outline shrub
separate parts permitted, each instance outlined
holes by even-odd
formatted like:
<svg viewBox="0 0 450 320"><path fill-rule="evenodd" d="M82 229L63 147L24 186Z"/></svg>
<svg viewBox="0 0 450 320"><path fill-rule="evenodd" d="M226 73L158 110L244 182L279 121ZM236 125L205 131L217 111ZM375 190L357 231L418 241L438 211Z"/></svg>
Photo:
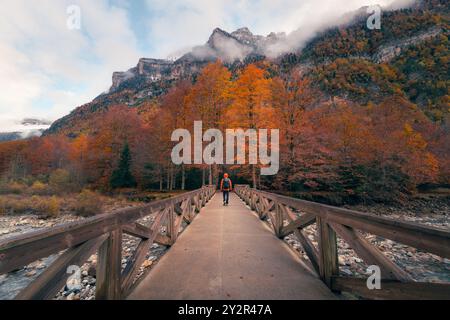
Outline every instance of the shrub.
<svg viewBox="0 0 450 320"><path fill-rule="evenodd" d="M0 197L0 215L8 213L7 212L6 200L4 198Z"/></svg>
<svg viewBox="0 0 450 320"><path fill-rule="evenodd" d="M45 197L33 196L29 202L28 207L35 213L40 215L44 217L57 217L60 213L60 202L58 198L54 196L49 198Z"/></svg>
<svg viewBox="0 0 450 320"><path fill-rule="evenodd" d="M48 185L39 181L35 181L30 188L31 193L34 195L39 195L48 194L49 191L48 186Z"/></svg>
<svg viewBox="0 0 450 320"><path fill-rule="evenodd" d="M51 173L49 180L49 183L51 187L55 192L59 192L59 193L71 191L73 186L71 179L70 174L67 170L61 169L57 169Z"/></svg>
<svg viewBox="0 0 450 320"><path fill-rule="evenodd" d="M21 184L22 183L26 185L29 186L33 185L34 182L39 180L41 180L34 176L28 175L24 177L19 180Z"/></svg>
<svg viewBox="0 0 450 320"><path fill-rule="evenodd" d="M7 197L3 198L0 205L1 205L3 213L19 214L24 213L31 210L30 205L30 199L21 199L17 197L10 197L6 198Z"/></svg>
<svg viewBox="0 0 450 320"><path fill-rule="evenodd" d="M100 196L94 192L86 189L84 189L76 198L75 205L74 203L73 209L76 214L86 217L95 215L101 213L102 205L102 200Z"/></svg>
<svg viewBox="0 0 450 320"><path fill-rule="evenodd" d="M60 212L60 200L56 196L50 197L41 197L35 195L28 201L28 205L29 209L35 213L40 215L44 217L55 217L59 216Z"/></svg>
<svg viewBox="0 0 450 320"><path fill-rule="evenodd" d="M7 192L7 181L2 179L1 181L0 179L0 194L6 194Z"/></svg>
<svg viewBox="0 0 450 320"><path fill-rule="evenodd" d="M45 208L47 213L51 216L58 216L60 213L60 202L58 198L54 196L52 196L49 200L48 198L44 204L44 208Z"/></svg>
<svg viewBox="0 0 450 320"><path fill-rule="evenodd" d="M10 181L12 182L4 182L0 184L0 193L3 194L20 194L24 193L27 189L28 187L24 184L14 181Z"/></svg>
<svg viewBox="0 0 450 320"><path fill-rule="evenodd" d="M30 198L22 198L17 196L13 196L0 198L0 214L17 214L34 213L46 218L51 217L57 217L60 213L60 200L56 196L50 197L43 197L35 195Z"/></svg>
<svg viewBox="0 0 450 320"><path fill-rule="evenodd" d="M17 182L12 182L9 186L10 193L16 194L20 194L24 193L27 189L27 186L24 184Z"/></svg>

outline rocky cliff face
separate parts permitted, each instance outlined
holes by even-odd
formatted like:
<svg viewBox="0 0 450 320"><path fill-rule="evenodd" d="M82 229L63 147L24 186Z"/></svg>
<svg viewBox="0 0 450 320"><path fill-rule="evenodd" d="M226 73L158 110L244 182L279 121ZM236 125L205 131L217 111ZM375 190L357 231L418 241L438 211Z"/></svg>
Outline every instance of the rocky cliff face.
<svg viewBox="0 0 450 320"><path fill-rule="evenodd" d="M191 76L200 70L206 63L219 59L226 63L232 63L236 61L242 61L250 55L265 55L272 45L286 37L285 33L272 33L267 36L253 35L248 28L244 27L230 33L218 28L214 30L208 40L204 45L194 47L191 52L174 61L169 60L141 58L136 66L124 72L114 72L112 78L112 85L107 93L112 93L122 89L126 88L128 84L136 85L136 82L148 84L154 83L172 81Z"/></svg>
<svg viewBox="0 0 450 320"><path fill-rule="evenodd" d="M442 28L438 27L433 27L428 30L421 32L414 36L398 40L387 44L380 47L372 59L378 63L384 63L389 61L400 55L403 50L411 46L418 44L435 37L442 33Z"/></svg>
<svg viewBox="0 0 450 320"><path fill-rule="evenodd" d="M139 76L145 77L148 81L154 82L160 80L164 77L172 77L176 75L172 73L172 68L174 64L172 61L159 59L155 59L141 58L138 63L137 66L124 72L114 72L112 78L112 85L109 91L110 93L118 89L122 83Z"/></svg>

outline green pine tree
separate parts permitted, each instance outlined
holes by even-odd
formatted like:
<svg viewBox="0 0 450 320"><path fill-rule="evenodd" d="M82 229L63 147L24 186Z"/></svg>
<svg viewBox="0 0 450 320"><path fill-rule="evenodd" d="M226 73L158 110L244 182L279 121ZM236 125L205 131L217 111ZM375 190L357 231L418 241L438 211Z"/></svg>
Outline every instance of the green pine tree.
<svg viewBox="0 0 450 320"><path fill-rule="evenodd" d="M111 175L110 183L112 188L127 188L136 186L136 182L130 170L131 164L131 155L128 143L125 144L122 150L118 167Z"/></svg>

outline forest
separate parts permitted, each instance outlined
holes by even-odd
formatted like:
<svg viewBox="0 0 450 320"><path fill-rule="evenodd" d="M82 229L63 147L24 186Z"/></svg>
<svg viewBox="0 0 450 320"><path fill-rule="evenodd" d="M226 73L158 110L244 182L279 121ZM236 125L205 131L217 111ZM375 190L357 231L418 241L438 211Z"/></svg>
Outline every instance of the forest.
<svg viewBox="0 0 450 320"><path fill-rule="evenodd" d="M49 134L38 138L0 143L0 170L2 177L1 185L4 190L13 183L30 187L38 183L46 185L56 182L65 190L79 191L86 188L106 192L123 188L137 188L141 190L157 190L194 189L206 184L218 184L221 173L229 172L234 183L247 183L257 188L276 190L313 200L312 195L321 195L332 203L389 202L405 200L420 188L450 184L450 139L448 123L441 114L439 122L429 116L400 90L387 88L378 98L365 101L350 100L336 95L326 96L316 82L326 79L326 72L316 73L319 79L302 74L293 68L287 73L273 74L273 64L263 59L233 72L220 61L209 63L193 81L187 80L180 81L161 97L144 102L137 107L118 104L97 112L83 124L84 130L74 137L61 134ZM172 131L178 128L192 129L195 120L203 121L203 130L234 128L249 129L272 128L280 130L280 170L276 176L260 176L260 165L173 165L169 154L175 144L170 138ZM325 81L331 93L336 88L359 92L346 78L337 76L331 81ZM348 65L345 59L339 59L326 68L359 70L359 64ZM394 77L387 65L381 64L376 67L381 70L384 77ZM369 68L368 72L373 76L377 71Z"/></svg>

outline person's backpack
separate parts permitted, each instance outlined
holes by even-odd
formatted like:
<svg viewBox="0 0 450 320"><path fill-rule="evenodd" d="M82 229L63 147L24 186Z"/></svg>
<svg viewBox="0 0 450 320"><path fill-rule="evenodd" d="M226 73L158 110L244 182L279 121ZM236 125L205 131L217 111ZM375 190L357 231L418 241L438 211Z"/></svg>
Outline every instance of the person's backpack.
<svg viewBox="0 0 450 320"><path fill-rule="evenodd" d="M224 178L223 181L223 189L230 189L230 179L228 178Z"/></svg>

